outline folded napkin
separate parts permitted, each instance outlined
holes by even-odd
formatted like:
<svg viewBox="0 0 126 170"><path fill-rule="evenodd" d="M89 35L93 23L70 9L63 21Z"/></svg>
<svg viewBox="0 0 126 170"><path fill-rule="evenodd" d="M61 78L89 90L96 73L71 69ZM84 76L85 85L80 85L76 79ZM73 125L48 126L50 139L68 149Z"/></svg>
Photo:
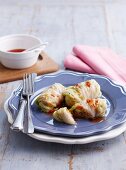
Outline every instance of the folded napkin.
<svg viewBox="0 0 126 170"><path fill-rule="evenodd" d="M125 85L126 85L126 59L118 55L110 49L109 48L93 47L81 45L78 45L74 47L72 53L67 56L64 61L64 66L67 68L77 71L85 72L89 73L93 73L104 75Z"/></svg>

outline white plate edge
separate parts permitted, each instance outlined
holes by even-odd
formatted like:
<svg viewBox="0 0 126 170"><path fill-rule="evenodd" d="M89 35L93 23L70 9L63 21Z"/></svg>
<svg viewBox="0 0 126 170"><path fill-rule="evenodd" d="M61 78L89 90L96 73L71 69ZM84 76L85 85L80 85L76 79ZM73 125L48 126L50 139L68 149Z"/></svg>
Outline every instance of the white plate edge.
<svg viewBox="0 0 126 170"><path fill-rule="evenodd" d="M75 138L61 137L45 134L39 133L39 134L37 133L29 134L27 135L33 138L41 141L50 142L66 144L85 144L94 142L99 141L110 139L111 139L118 136L123 133L126 129L126 123L123 123L123 124L105 133L99 135L89 136L90 137ZM5 101L4 108L4 109L7 115L8 121L11 125L13 122L13 121L10 111L8 109L8 104L9 98Z"/></svg>

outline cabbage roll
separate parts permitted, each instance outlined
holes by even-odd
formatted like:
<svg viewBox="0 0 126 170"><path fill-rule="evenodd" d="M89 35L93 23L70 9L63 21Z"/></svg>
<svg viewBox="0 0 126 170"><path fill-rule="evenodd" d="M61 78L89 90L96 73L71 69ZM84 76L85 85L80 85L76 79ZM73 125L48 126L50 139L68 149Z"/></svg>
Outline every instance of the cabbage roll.
<svg viewBox="0 0 126 170"><path fill-rule="evenodd" d="M36 99L36 103L40 109L44 112L48 113L52 113L60 107L62 103L63 99L63 92L65 89L65 88L62 84L58 83L56 83L54 84L47 89L43 91L41 95Z"/></svg>
<svg viewBox="0 0 126 170"><path fill-rule="evenodd" d="M63 94L65 97L65 102L68 107L72 107L75 103L78 103L86 99L91 98L96 98L100 97L102 93L101 94L100 85L93 79L89 80L88 80L84 82L82 82L74 86L71 86L67 87Z"/></svg>
<svg viewBox="0 0 126 170"><path fill-rule="evenodd" d="M67 108L68 107L65 107L61 108L53 113L53 115L54 119L55 119L60 122L63 122L67 124L74 125L76 123L71 113Z"/></svg>
<svg viewBox="0 0 126 170"><path fill-rule="evenodd" d="M107 104L105 99L102 99L99 98L95 99L87 99L80 103L76 103L75 106L74 104L70 110L73 115L73 117L78 118L83 118L87 119L92 118L92 119L98 117L104 117L107 109Z"/></svg>

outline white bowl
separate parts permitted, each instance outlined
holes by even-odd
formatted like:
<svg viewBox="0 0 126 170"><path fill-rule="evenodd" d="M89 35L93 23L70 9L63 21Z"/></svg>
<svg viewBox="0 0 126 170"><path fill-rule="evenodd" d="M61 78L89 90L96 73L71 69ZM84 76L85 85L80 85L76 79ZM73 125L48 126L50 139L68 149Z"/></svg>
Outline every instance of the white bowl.
<svg viewBox="0 0 126 170"><path fill-rule="evenodd" d="M6 67L14 69L22 69L30 67L36 63L39 55L41 51L41 49L39 49L31 51L15 53L16 52L8 52L9 50L16 49L27 49L37 45L41 43L42 43L40 39L36 37L31 35L19 34L13 34L15 35L11 35L5 36L0 38L0 60L1 64L2 64Z"/></svg>

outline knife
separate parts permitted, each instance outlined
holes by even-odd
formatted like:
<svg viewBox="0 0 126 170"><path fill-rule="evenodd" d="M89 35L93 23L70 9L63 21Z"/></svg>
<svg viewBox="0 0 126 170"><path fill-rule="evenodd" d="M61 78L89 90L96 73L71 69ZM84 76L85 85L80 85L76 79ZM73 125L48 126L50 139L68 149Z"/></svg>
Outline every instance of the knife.
<svg viewBox="0 0 126 170"><path fill-rule="evenodd" d="M23 126L24 118L25 109L27 102L25 98L24 99L23 95L21 91L20 102L19 107L19 111L16 118L10 128L13 130L14 130L18 131L23 130Z"/></svg>

